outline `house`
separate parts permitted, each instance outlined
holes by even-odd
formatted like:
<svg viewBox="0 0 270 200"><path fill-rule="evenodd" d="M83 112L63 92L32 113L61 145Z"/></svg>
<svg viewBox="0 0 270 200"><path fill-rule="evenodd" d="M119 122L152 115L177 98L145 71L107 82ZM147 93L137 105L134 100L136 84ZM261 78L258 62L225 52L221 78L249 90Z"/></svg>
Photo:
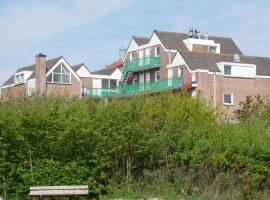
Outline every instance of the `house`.
<svg viewBox="0 0 270 200"><path fill-rule="evenodd" d="M270 89L268 86L270 83L270 58L248 56L244 55L232 38L216 36L211 36L193 29L190 29L187 33L173 32L154 30L150 37L132 37L123 60L124 65L121 85L113 95L130 95L137 94L141 92L158 92L168 90L180 91L186 88L192 96L196 96L199 92L215 107L218 105L232 111L239 108L239 103L245 100L246 96L253 95L270 96Z"/></svg>
<svg viewBox="0 0 270 200"><path fill-rule="evenodd" d="M106 68L93 72L88 69L84 63L72 66L66 61L63 56L47 60L45 55L39 53L36 57L36 64L20 68L1 86L1 96L2 98L18 96L29 96L34 93L47 94L77 96L79 97L89 93L91 87L91 92L96 88L103 89L116 88L120 83L122 75L121 70L117 66L121 67L118 62L108 68ZM99 92L95 92L91 94L99 96Z"/></svg>
<svg viewBox="0 0 270 200"><path fill-rule="evenodd" d="M45 94L56 94L58 95L63 94L67 94L71 96L80 96L81 92L81 80L77 73L76 73L65 59L63 56L47 60L45 55L39 53L35 58L35 64L28 66L19 68L1 87L1 96L2 98L18 96L29 96L34 93Z"/></svg>
<svg viewBox="0 0 270 200"><path fill-rule="evenodd" d="M121 85L122 72L119 67L114 67L107 68L109 67L107 67L100 70L94 71L92 72L91 77L91 85L84 85L84 96L90 96L103 97L107 96L107 97L111 96L116 92L116 88L117 88Z"/></svg>

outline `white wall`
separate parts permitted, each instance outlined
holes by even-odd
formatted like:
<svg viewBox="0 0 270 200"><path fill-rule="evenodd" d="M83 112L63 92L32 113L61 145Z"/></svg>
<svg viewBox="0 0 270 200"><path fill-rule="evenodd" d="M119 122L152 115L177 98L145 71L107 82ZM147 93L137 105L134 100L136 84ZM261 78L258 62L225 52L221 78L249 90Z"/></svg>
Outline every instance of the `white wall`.
<svg viewBox="0 0 270 200"><path fill-rule="evenodd" d="M93 86L91 87L96 88L102 88L102 79L93 79Z"/></svg>
<svg viewBox="0 0 270 200"><path fill-rule="evenodd" d="M35 88L36 82L35 80L37 79L30 79L32 80L28 80L27 89L27 95L30 96L34 93L33 92L37 91L36 90L36 86Z"/></svg>
<svg viewBox="0 0 270 200"><path fill-rule="evenodd" d="M217 63L217 65L221 72L224 74L224 66L226 65L231 66L231 75L224 75L227 76L236 77L251 78L255 78L256 74L256 65L250 64L239 63L235 63L221 62L222 63Z"/></svg>
<svg viewBox="0 0 270 200"><path fill-rule="evenodd" d="M220 53L220 44L214 42L214 40L210 40L200 39L188 38L190 39L183 40L184 44L185 44L189 51L193 51L193 44L203 45L210 46L215 46L216 48L216 53Z"/></svg>
<svg viewBox="0 0 270 200"><path fill-rule="evenodd" d="M88 78L86 77L91 77L91 74L85 66L83 66L75 73L77 73L79 77Z"/></svg>
<svg viewBox="0 0 270 200"><path fill-rule="evenodd" d="M118 68L111 74L110 79L112 79L121 80L122 76L122 73L120 69Z"/></svg>

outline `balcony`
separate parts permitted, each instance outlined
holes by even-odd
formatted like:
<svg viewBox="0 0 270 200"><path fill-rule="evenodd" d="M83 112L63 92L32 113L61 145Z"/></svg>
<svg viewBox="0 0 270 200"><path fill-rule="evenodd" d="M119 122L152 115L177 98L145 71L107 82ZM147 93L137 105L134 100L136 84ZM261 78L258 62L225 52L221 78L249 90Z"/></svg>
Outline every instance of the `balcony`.
<svg viewBox="0 0 270 200"><path fill-rule="evenodd" d="M133 72L142 70L152 68L160 67L160 56L150 56L148 57L147 57L136 59L126 62L126 64L123 72L123 76L122 80L124 80L128 71Z"/></svg>
<svg viewBox="0 0 270 200"><path fill-rule="evenodd" d="M85 96L90 96L100 98L110 98L116 96L125 96L136 95L138 94L148 92L146 93L163 92L161 91L180 89L182 86L182 77L173 77L169 79L164 79L157 81L148 82L141 84L131 84L123 85L113 89L92 88L86 88Z"/></svg>

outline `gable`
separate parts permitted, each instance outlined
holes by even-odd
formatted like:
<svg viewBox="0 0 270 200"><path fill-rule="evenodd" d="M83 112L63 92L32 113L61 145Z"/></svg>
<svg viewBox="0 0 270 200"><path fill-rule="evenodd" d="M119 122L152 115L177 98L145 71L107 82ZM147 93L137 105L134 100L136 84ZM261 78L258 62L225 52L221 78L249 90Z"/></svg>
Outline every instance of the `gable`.
<svg viewBox="0 0 270 200"><path fill-rule="evenodd" d="M56 63L55 64L50 70L49 69L46 75L48 77L58 66L58 65L62 63L69 72L79 81L80 81L80 79L78 75L76 73L66 61L64 58L62 58Z"/></svg>
<svg viewBox="0 0 270 200"><path fill-rule="evenodd" d="M91 77L91 75L92 75L86 67L87 66L82 65L76 72L79 77L88 78L86 77Z"/></svg>

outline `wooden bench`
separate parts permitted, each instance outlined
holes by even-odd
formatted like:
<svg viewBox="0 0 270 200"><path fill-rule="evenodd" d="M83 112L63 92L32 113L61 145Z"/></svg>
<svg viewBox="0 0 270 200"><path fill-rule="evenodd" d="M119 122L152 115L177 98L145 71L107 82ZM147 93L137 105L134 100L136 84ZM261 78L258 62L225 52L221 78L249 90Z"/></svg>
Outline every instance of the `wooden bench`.
<svg viewBox="0 0 270 200"><path fill-rule="evenodd" d="M46 186L30 187L30 191L29 195L32 199L35 198L41 199L44 198L49 198L53 199L55 197L66 197L70 199L78 199L83 196L86 197L89 195L88 186L86 185L80 185L76 186Z"/></svg>

